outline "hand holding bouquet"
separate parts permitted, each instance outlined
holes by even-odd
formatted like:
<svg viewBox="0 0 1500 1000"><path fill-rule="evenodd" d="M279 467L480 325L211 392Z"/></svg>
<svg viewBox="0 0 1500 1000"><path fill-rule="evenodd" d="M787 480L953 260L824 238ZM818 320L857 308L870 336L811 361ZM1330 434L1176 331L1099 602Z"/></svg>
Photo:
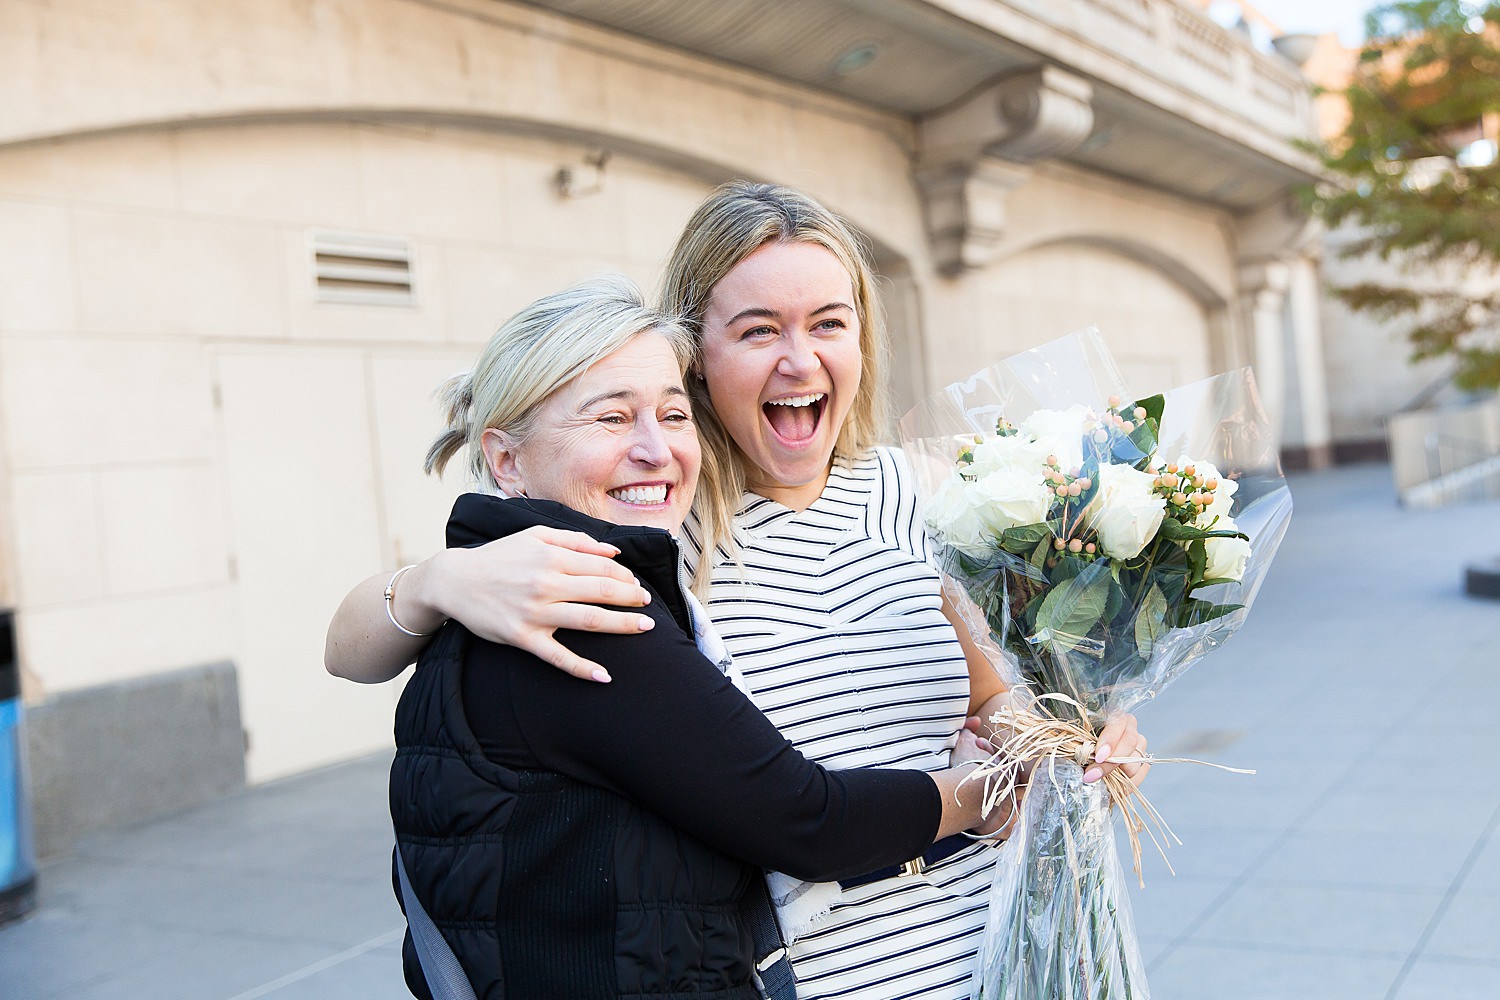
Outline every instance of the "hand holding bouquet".
<svg viewBox="0 0 1500 1000"><path fill-rule="evenodd" d="M1148 997L1109 822L1111 798L1124 812L1139 873L1138 835L1151 811L1118 770L1101 786L1082 784L1082 771L1095 749L1091 738L1107 717L1153 697L1192 662L1240 626L1289 519L1290 502L1249 371L1231 373L1132 402L1100 338L1090 330L1017 356L956 385L912 412L902 423L903 440L917 469L925 516L955 604L1014 692L1018 704L998 720L1011 735L986 771L998 795L1008 790L1021 763L1039 754L1020 827L997 871L986 938L975 980L975 996L1020 999Z"/></svg>

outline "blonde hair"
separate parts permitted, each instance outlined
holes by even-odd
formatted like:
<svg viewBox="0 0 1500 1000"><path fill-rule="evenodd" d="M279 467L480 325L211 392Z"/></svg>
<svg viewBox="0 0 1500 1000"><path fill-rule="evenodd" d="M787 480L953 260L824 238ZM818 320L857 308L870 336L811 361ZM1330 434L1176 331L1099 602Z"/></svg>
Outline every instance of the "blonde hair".
<svg viewBox="0 0 1500 1000"><path fill-rule="evenodd" d="M500 429L521 442L531 433L539 406L564 385L641 334L658 332L668 340L683 372L694 357L695 342L682 321L645 306L640 291L627 277L605 275L536 300L503 324L485 346L472 370L450 378L438 390L447 412L446 427L431 445L424 463L426 472L440 474L454 454L467 445L471 474L483 489L499 491L480 445L485 429Z"/></svg>
<svg viewBox="0 0 1500 1000"><path fill-rule="evenodd" d="M829 251L843 264L851 279L863 364L860 386L835 444L837 452L854 456L877 444L885 425L883 386L887 351L885 325L875 290L875 278L866 242L850 225L806 195L785 186L736 181L721 185L701 204L690 219L669 260L664 281L662 309L683 317L695 339L696 365L701 365L704 316L714 287L744 259L770 243L809 243ZM687 383L705 453L697 503L704 550L694 579L695 590L704 586L715 549L721 545L735 558L729 525L746 483L742 456L712 406L704 380L690 377Z"/></svg>

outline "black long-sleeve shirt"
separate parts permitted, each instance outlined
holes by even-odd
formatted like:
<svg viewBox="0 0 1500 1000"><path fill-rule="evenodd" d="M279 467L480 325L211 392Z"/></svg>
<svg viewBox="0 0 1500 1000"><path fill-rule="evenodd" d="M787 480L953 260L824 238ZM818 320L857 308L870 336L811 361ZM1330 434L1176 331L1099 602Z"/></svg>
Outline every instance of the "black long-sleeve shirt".
<svg viewBox="0 0 1500 1000"><path fill-rule="evenodd" d="M460 498L449 526L449 545L477 545L538 523L586 533L621 548L620 561L634 572L653 598L646 609L656 627L638 636L562 631L556 637L570 649L607 667L613 679L608 685L574 678L519 649L475 640L465 663L462 684L465 714L479 744L493 761L511 768L554 770L636 800L698 839L748 863L807 879L826 880L855 875L917 856L934 840L942 806L935 784L922 772L893 769L828 770L804 758L695 645L677 577L677 544L658 529L611 525L550 502L506 500L475 494Z"/></svg>

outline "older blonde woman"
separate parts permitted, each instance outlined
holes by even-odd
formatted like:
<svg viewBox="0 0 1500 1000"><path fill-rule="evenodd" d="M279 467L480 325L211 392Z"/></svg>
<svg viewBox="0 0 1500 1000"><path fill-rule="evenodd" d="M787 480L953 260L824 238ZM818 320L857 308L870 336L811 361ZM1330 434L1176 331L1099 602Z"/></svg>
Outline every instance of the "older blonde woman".
<svg viewBox="0 0 1500 1000"><path fill-rule="evenodd" d="M938 770L969 716L987 717L1006 693L942 597L939 574L931 565L909 471L900 452L880 446L884 330L867 255L854 231L814 201L788 188L734 182L715 191L691 217L667 267L665 305L687 317L698 349L687 384L705 446L705 490L684 530L687 560L759 707L800 750L830 767L893 766ZM948 840L902 870L880 869L830 887L791 951L803 998L964 998L984 920L994 852L969 842ZM554 627L627 634L648 627L639 612L605 610L592 604L642 605L643 589L590 538L540 532L470 553L446 555L415 568L403 600L413 631L425 631L449 615L494 638L516 644L579 676L608 677L597 661L554 643ZM383 578L372 578L351 592L329 629L329 671L366 682L391 678L414 655L422 640L392 630L380 607ZM1128 715L1106 726L1088 782L1114 767L1106 758L1142 755L1146 743ZM1132 764L1126 770L1139 781L1147 768Z"/></svg>
<svg viewBox="0 0 1500 1000"><path fill-rule="evenodd" d="M488 491L459 497L447 529L450 546L480 546L538 526L579 533L611 547L651 595L652 630L633 637L579 632L559 637L577 653L608 665L615 680L609 687L577 680L515 647L484 641L456 622L447 623L425 649L398 706L390 802L402 865L419 902L441 932L478 996L563 997L756 997L751 928L763 867L801 879L849 877L921 854L933 841L979 823L976 786L961 786L962 770L825 770L795 750L695 642L693 605L679 584L677 532L694 498L701 454L682 370L692 343L683 327L646 309L626 283L600 280L539 300L500 328L472 372L449 385L450 426L432 447L427 466L436 471L465 446L476 478ZM416 997L431 997L413 942L407 941L407 979Z"/></svg>

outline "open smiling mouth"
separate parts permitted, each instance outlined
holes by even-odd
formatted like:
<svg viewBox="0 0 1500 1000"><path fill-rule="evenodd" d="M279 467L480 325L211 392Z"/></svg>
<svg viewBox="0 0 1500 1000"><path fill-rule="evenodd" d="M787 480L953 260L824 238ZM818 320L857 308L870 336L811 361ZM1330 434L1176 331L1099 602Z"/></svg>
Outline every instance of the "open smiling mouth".
<svg viewBox="0 0 1500 1000"><path fill-rule="evenodd" d="M660 506L666 502L670 487L666 484L656 484L654 485L625 487L607 491L609 496L618 501L635 506Z"/></svg>
<svg viewBox="0 0 1500 1000"><path fill-rule="evenodd" d="M827 401L826 393L812 393L806 395L782 398L765 403L762 408L767 420L777 437L789 443L802 443L812 438L817 432Z"/></svg>

